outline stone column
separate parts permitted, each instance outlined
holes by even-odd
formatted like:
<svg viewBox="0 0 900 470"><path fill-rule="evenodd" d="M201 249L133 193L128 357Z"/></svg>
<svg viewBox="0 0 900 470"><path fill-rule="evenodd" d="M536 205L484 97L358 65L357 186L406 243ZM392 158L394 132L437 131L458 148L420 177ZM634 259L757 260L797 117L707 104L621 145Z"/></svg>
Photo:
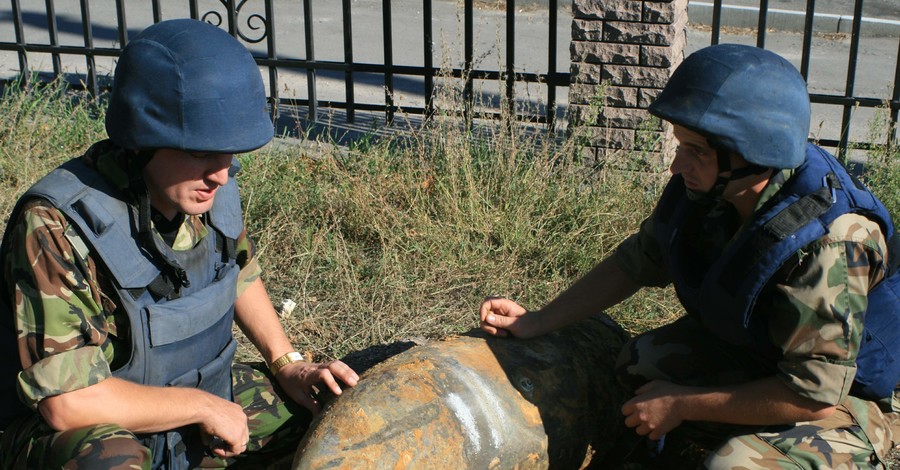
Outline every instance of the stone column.
<svg viewBox="0 0 900 470"><path fill-rule="evenodd" d="M683 59L686 38L687 0L573 0L572 42L570 47L572 79L569 96L570 112L574 122L584 125L588 158L603 160L634 150L657 160L674 146L670 126L661 124L645 110L665 84L674 69Z"/></svg>

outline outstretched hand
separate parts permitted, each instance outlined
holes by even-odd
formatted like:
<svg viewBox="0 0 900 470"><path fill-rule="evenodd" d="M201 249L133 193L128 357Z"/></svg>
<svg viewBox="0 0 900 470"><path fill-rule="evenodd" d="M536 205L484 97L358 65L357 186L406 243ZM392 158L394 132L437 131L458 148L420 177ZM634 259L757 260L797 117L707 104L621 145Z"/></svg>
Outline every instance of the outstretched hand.
<svg viewBox="0 0 900 470"><path fill-rule="evenodd" d="M519 338L530 338L542 334L537 330L535 322L536 314L527 310L512 300L495 297L488 297L482 303L479 311L481 329L490 334L497 336L504 337L510 334Z"/></svg>
<svg viewBox="0 0 900 470"><path fill-rule="evenodd" d="M319 413L321 405L315 395L315 387L324 385L335 395L341 395L342 389L337 380L350 387L354 386L359 382L359 377L351 368L341 361L337 360L325 363L296 362L282 367L276 375L278 382L292 399L314 413Z"/></svg>

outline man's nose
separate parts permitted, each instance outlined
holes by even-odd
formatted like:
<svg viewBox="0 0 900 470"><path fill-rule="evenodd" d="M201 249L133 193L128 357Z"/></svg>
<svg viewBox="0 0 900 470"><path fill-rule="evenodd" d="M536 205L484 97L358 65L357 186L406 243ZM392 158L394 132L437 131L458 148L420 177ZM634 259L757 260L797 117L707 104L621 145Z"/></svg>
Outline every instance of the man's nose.
<svg viewBox="0 0 900 470"><path fill-rule="evenodd" d="M205 176L210 181L214 182L220 186L224 186L228 180L231 163L233 156L230 154L221 154L209 157L211 165Z"/></svg>
<svg viewBox="0 0 900 470"><path fill-rule="evenodd" d="M677 150L669 168L670 172L674 175L682 173L688 170L689 164L688 159L684 156L682 150Z"/></svg>

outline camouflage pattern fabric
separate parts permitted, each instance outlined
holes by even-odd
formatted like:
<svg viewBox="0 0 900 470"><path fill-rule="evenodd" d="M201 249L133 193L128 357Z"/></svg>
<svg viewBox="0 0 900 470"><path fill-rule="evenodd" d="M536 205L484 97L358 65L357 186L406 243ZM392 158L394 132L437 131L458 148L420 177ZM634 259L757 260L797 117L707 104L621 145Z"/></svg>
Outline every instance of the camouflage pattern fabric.
<svg viewBox="0 0 900 470"><path fill-rule="evenodd" d="M55 432L36 414L22 419L8 427L0 438L0 469L64 468L79 469L122 468L149 469L152 460L149 449L141 444L139 437L114 425L103 425L60 433ZM204 458L200 468L262 468L281 459L291 459L311 420L310 412L288 398L275 383L264 363L245 364L236 362L233 367L233 389L235 402L241 405L247 415L250 434L247 452L233 459Z"/></svg>
<svg viewBox="0 0 900 470"><path fill-rule="evenodd" d="M801 250L785 263L759 297L752 314L754 321L764 322L770 345L778 357L773 359L771 373L800 395L822 403L836 405L848 397L856 372L856 359L859 349L868 291L883 279L885 272L886 241L877 224L859 214L846 214L834 220L825 236ZM669 284L668 273L662 262L659 245L653 237L652 217L642 224L641 230L618 247L615 255L621 267L641 285L662 286ZM734 208L729 204L723 203L710 211L706 218L701 221L703 238L697 241L707 253L720 253L740 228L735 222ZM776 176L764 192L759 205L771 197L790 174L787 170Z"/></svg>
<svg viewBox="0 0 900 470"><path fill-rule="evenodd" d="M41 399L92 385L106 378L128 359L130 330L126 314L118 311L111 282L104 270L98 268L86 243L60 212L45 201L36 200L28 203L19 220L15 221L3 265L3 278L16 281L6 284L11 299L15 299L15 325L19 333L18 349L23 371L19 374L18 387L20 398L28 407L35 408ZM122 188L127 184L123 168L127 157L122 151L105 141L93 146L83 158L116 186ZM241 268L237 289L239 294L260 276L260 268L255 257L255 246L244 231L237 240L237 260ZM208 234L201 215L184 218L171 246L176 250L188 250Z"/></svg>
<svg viewBox="0 0 900 470"><path fill-rule="evenodd" d="M881 461L890 450L900 413L882 412L877 403L850 396L841 401L833 415L823 420L780 426L747 426L702 422L686 422L672 432L710 451L706 463L706 468L725 469L883 468ZM693 317L684 317L672 323L633 338L623 349L617 362L617 375L624 385L632 390L651 380L658 379L691 386L722 386L739 384L774 375L773 366L742 349L717 340Z"/></svg>
<svg viewBox="0 0 900 470"><path fill-rule="evenodd" d="M850 396L869 290L885 277L886 242L878 224L858 214L844 214L832 223L826 235L797 253L777 273L760 296L752 314L756 322L763 318L774 357L765 357L718 340L690 315L673 323L634 338L623 350L616 369L621 381L633 390L654 378L685 385L704 386L734 385L773 376L803 397L839 407L832 417L819 422L765 428L707 423L684 423L674 432L707 449L717 449L706 464L716 468L873 468L891 447L898 413L898 396L875 403ZM614 253L621 267L637 282L645 286L664 286L670 283L654 233L652 216L643 223L640 231L621 244ZM712 208L698 223L699 253L712 259L719 255L741 226L731 204L722 202ZM772 197L792 174L792 169L775 174L761 196L757 209ZM711 259L700 259L697 263L709 263Z"/></svg>

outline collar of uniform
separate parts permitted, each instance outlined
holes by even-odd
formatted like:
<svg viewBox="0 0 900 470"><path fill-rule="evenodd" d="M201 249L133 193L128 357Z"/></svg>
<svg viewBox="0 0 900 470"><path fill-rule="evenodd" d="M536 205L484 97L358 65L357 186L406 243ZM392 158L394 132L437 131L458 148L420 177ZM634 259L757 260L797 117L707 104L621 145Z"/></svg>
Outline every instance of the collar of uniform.
<svg viewBox="0 0 900 470"><path fill-rule="evenodd" d="M773 197L783 186L788 179L793 175L794 169L783 169L774 173L761 193L756 205L754 211L759 210L763 204Z"/></svg>

